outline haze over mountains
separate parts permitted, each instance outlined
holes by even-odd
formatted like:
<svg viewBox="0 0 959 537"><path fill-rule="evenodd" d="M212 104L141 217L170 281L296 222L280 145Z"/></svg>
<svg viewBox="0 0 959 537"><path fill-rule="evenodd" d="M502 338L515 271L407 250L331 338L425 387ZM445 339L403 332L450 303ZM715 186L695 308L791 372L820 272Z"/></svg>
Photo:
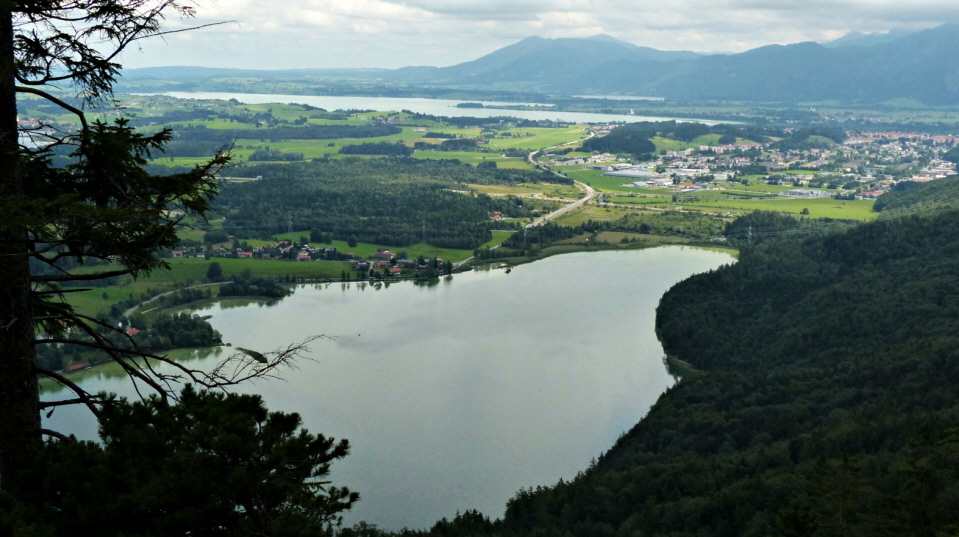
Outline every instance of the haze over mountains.
<svg viewBox="0 0 959 537"><path fill-rule="evenodd" d="M448 67L408 67L395 70L377 69L314 69L275 71L187 68L152 68L124 71L124 83L167 82L189 91L199 81L215 78L254 77L270 80L349 79L468 89L520 91L565 95L627 95L661 97L671 100L723 100L769 102L808 102L837 101L853 104L873 104L897 99L917 101L927 105L959 105L959 27L952 24L912 33L902 31L883 34L852 33L827 44L807 42L789 45L771 45L736 54L702 54L680 51L663 51L634 45L605 35L583 38L546 39L533 36L472 61Z"/></svg>

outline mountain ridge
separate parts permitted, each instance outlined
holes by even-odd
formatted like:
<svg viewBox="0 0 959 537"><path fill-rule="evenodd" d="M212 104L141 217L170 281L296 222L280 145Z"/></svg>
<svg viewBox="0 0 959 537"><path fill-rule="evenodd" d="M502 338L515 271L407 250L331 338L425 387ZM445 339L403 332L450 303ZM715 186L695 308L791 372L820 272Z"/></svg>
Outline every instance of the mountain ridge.
<svg viewBox="0 0 959 537"><path fill-rule="evenodd" d="M725 100L755 102L809 102L836 101L853 104L875 104L897 99L910 99L929 105L959 105L959 54L959 25L947 24L928 30L882 34L850 34L830 43L803 42L785 45L767 45L736 54L702 54L685 51L664 51L635 45L604 34L583 38L527 38L475 59L448 67L413 66L396 69L312 69L273 71L211 69L208 77L244 77L282 80L344 79L464 89L514 91L569 95L622 95L655 96L673 100ZM149 68L123 71L123 79L132 81L156 78L187 84L204 78L199 68Z"/></svg>

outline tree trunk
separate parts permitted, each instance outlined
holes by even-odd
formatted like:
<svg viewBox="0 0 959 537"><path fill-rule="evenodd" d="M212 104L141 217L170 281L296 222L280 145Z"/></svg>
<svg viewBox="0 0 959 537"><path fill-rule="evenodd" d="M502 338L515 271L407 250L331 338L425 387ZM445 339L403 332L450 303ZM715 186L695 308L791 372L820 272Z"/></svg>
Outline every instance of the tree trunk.
<svg viewBox="0 0 959 537"><path fill-rule="evenodd" d="M33 452L41 442L38 386L34 366L34 331L30 305L31 290L27 256L26 231L22 228L10 227L0 232L0 488L5 488L18 466L18 462ZM23 181L18 153L18 143L12 10L12 0L0 0L0 199L10 199L23 194Z"/></svg>

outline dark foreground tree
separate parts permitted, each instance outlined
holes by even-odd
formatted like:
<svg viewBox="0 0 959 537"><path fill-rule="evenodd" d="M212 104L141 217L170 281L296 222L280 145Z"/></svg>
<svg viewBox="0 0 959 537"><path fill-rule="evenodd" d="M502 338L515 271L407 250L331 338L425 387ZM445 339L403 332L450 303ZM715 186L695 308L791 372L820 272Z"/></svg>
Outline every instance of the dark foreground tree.
<svg viewBox="0 0 959 537"><path fill-rule="evenodd" d="M135 403L120 402L105 407L100 419L102 444L74 441L46 443L13 490L18 504L0 524L20 534L36 533L92 535L320 535L329 524L339 524L339 513L349 508L359 496L344 488L331 487L327 481L331 462L348 454L349 444L299 429L300 415L266 411L260 396L197 391L190 386L184 389L177 404L170 404L157 396Z"/></svg>
<svg viewBox="0 0 959 537"><path fill-rule="evenodd" d="M115 61L120 52L144 38L164 34L161 24L165 16L192 16L192 8L177 0L0 0L0 215L0 394L0 489L16 480L16 473L43 448L43 436L65 439L59 432L42 430L40 414L68 404L82 404L101 417L111 400L101 394L90 394L61 374L35 366L36 345L72 345L105 352L125 370L142 395L155 394L161 399L176 398L182 382L191 382L202 388L221 388L252 377L266 376L304 350L302 344L264 354L244 350L211 371L201 371L165 358L145 354L117 328L73 311L63 298L84 281L127 275L136 277L167 266L154 252L177 245L176 229L186 217L202 217L217 189L215 174L229 159L224 153L186 173L163 177L150 175L142 167L170 138L168 130L147 136L133 131L123 119L111 124L88 120L85 111L112 104L111 89L121 66ZM76 116L76 127L51 124L29 129L19 127L17 115L17 95L41 98ZM50 377L76 393L65 401L41 402L38 392L38 376ZM72 274L65 269L91 259L110 262L108 270L98 274ZM175 373L162 373L153 368L157 360L165 362Z"/></svg>

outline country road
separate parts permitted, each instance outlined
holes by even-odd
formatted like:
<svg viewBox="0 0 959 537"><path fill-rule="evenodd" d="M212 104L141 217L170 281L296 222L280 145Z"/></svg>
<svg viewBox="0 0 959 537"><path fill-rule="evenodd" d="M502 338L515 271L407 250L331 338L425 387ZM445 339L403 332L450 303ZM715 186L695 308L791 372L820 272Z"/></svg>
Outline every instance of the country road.
<svg viewBox="0 0 959 537"><path fill-rule="evenodd" d="M597 191L587 184L574 180L575 185L585 192L585 196L549 214L535 220L531 223L525 226L529 228L543 225L549 221L554 219L582 206L589 202L592 198L596 196ZM533 157L538 153L557 146L552 146L529 153L528 158L529 163L535 168L537 165ZM552 174L561 177L567 178L556 171L549 170ZM568 144L558 144L562 146Z"/></svg>
<svg viewBox="0 0 959 537"><path fill-rule="evenodd" d="M192 289L212 286L224 284L233 283L232 281L227 281L225 282L220 282L197 285L180 289L175 289L171 291L165 292L157 295L124 311L123 316L128 317L134 313L137 309L150 303L159 298L187 289Z"/></svg>
<svg viewBox="0 0 959 537"><path fill-rule="evenodd" d="M565 214L588 203L592 198L596 196L597 191L587 184L574 180L575 185L585 192L585 196L549 214L536 219L524 227L529 228L543 225L547 222ZM556 147L573 143L579 140L563 144L559 144L530 152L527 157L529 163L535 168L538 166L533 157L538 153ZM455 268L468 263L474 259L474 255L467 258L453 265ZM549 170L554 175L565 178L561 173ZM594 136L591 132L587 138ZM499 245L492 247L498 249Z"/></svg>

